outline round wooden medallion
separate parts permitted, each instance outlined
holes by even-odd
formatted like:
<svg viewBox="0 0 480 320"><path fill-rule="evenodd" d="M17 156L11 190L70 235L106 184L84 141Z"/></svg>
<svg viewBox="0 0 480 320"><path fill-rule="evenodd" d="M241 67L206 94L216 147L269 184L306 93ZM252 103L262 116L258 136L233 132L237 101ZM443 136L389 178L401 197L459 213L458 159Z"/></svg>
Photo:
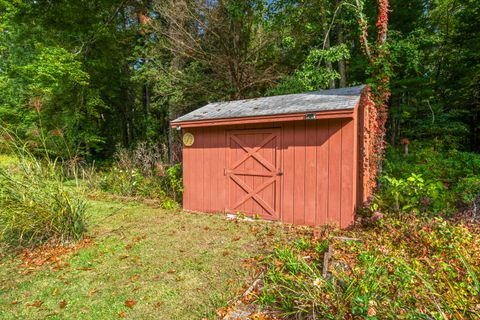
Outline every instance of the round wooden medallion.
<svg viewBox="0 0 480 320"><path fill-rule="evenodd" d="M194 135L191 133L188 132L183 135L183 142L185 146L192 146L194 142Z"/></svg>

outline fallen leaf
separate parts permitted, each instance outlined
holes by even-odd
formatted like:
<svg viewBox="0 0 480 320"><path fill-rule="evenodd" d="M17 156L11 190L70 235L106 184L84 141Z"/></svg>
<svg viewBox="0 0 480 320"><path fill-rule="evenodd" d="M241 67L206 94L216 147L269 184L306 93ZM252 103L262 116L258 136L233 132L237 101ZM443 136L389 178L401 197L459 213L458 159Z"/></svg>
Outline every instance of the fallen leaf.
<svg viewBox="0 0 480 320"><path fill-rule="evenodd" d="M125 318L126 314L125 311L120 311L122 312L118 312L120 313L118 314L120 318Z"/></svg>
<svg viewBox="0 0 480 320"><path fill-rule="evenodd" d="M171 273L169 274L174 273L177 271L175 269L171 269L167 271L167 273Z"/></svg>
<svg viewBox="0 0 480 320"><path fill-rule="evenodd" d="M15 301L11 301L11 303L9 304L14 305L18 304L18 301L14 300Z"/></svg>
<svg viewBox="0 0 480 320"><path fill-rule="evenodd" d="M371 306L368 310L368 316L372 317L376 315L376 309L372 307Z"/></svg>
<svg viewBox="0 0 480 320"><path fill-rule="evenodd" d="M89 291L88 296L91 297L99 290L97 288L93 288Z"/></svg>
<svg viewBox="0 0 480 320"><path fill-rule="evenodd" d="M134 300L126 300L125 302L125 306L129 308L133 308L133 307L137 302Z"/></svg>
<svg viewBox="0 0 480 320"><path fill-rule="evenodd" d="M140 275L138 274L133 276L129 279L132 281L135 281L139 279Z"/></svg>
<svg viewBox="0 0 480 320"><path fill-rule="evenodd" d="M133 245L134 244L130 243L126 245L125 248L126 250L130 250L133 246Z"/></svg>
<svg viewBox="0 0 480 320"><path fill-rule="evenodd" d="M132 240L135 242L136 242L146 239L147 236L146 235L142 235L142 236L137 237Z"/></svg>
<svg viewBox="0 0 480 320"><path fill-rule="evenodd" d="M226 249L223 253L223 256L227 256L229 253Z"/></svg>
<svg viewBox="0 0 480 320"><path fill-rule="evenodd" d="M66 300L62 300L61 302L60 300L59 306L62 310L63 309L67 306L68 302Z"/></svg>
<svg viewBox="0 0 480 320"><path fill-rule="evenodd" d="M32 303L27 305L27 306L36 307L40 307L43 303L43 301L39 300L37 300Z"/></svg>
<svg viewBox="0 0 480 320"><path fill-rule="evenodd" d="M237 236L233 238L232 241L237 241L241 239L241 237L239 236Z"/></svg>

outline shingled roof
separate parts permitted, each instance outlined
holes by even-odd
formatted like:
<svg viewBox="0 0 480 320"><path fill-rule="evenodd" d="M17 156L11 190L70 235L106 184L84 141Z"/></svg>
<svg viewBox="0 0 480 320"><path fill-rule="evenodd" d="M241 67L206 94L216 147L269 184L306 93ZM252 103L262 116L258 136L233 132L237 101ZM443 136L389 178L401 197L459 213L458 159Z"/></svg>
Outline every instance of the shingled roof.
<svg viewBox="0 0 480 320"><path fill-rule="evenodd" d="M355 108L360 98L362 91L365 85L353 87L325 90L296 94L292 94L233 101L211 103L174 120L173 123L207 120L224 119L291 114L327 111L336 110L346 110Z"/></svg>

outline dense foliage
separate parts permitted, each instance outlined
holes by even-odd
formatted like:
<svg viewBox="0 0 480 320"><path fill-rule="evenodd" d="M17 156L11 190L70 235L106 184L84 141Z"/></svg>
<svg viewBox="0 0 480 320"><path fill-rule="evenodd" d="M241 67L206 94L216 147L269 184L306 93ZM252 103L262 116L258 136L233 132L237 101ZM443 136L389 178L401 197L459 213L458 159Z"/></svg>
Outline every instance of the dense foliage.
<svg viewBox="0 0 480 320"><path fill-rule="evenodd" d="M384 173L380 180L380 186L374 200L374 210L382 210L398 212L412 211L426 215L436 215L440 214L449 217L454 214L470 208L480 193L480 155L473 153L454 150L447 152L435 151L431 146L419 144L412 144L411 151L407 156L400 150L391 148L383 164Z"/></svg>
<svg viewBox="0 0 480 320"><path fill-rule="evenodd" d="M391 96L386 102L389 110L388 141L396 146L403 138L429 140L438 148L479 151L480 101L479 1L426 0L390 1L390 17L387 35L385 14L377 11L377 1L331 0L248 0L199 1L191 0L57 1L1 0L0 5L0 123L15 130L34 145L38 143L39 120L46 135L63 139L53 139L49 147L56 155L67 156L61 141L66 140L72 153L95 159L104 159L114 154L116 144L129 148L142 141L161 142L169 147L168 160L176 160L175 134L168 130L168 121L209 101L242 98L352 85L390 79ZM370 57L365 54L365 43L382 43L386 41L383 45L371 48Z"/></svg>

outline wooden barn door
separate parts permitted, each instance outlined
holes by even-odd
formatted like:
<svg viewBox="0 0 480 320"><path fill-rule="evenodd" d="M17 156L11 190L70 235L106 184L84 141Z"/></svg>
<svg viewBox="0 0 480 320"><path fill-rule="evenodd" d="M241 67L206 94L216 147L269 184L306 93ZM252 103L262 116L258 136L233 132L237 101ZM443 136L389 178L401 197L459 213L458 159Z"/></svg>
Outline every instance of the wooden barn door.
<svg viewBox="0 0 480 320"><path fill-rule="evenodd" d="M227 177L227 212L240 212L248 214L258 215L265 219L280 220L280 184L282 172L281 163L281 132L279 128L270 129L251 129L227 131L227 152L225 173Z"/></svg>

